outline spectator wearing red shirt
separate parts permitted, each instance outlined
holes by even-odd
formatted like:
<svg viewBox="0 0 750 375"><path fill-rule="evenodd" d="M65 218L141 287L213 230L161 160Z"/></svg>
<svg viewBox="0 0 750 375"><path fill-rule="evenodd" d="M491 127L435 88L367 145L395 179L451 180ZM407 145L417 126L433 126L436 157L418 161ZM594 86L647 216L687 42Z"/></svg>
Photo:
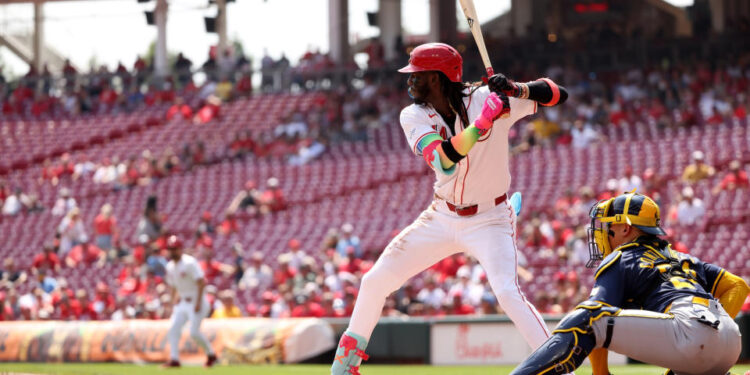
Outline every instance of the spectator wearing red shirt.
<svg viewBox="0 0 750 375"><path fill-rule="evenodd" d="M98 282L96 288L96 293L91 305L96 314L104 319L108 319L115 310L116 306L115 298L110 291L109 287L104 282Z"/></svg>
<svg viewBox="0 0 750 375"><path fill-rule="evenodd" d="M55 249L53 243L45 243L43 248L43 252L36 255L33 260L31 269L35 274L38 270L43 268L59 273L61 263L58 256L54 251Z"/></svg>
<svg viewBox="0 0 750 375"><path fill-rule="evenodd" d="M75 299L69 301L69 305L64 301L68 296L63 296L60 307L60 318L64 320L97 320L98 317L88 297L86 290L82 289L78 289L75 294Z"/></svg>
<svg viewBox="0 0 750 375"><path fill-rule="evenodd" d="M221 99L214 95L210 95L206 100L205 104L201 107L193 118L193 122L196 124L205 124L216 118L220 116Z"/></svg>
<svg viewBox="0 0 750 375"><path fill-rule="evenodd" d="M296 306L292 309L291 313L291 317L295 318L304 317L322 317L326 315L321 305L308 298L308 296L303 294L296 297Z"/></svg>
<svg viewBox="0 0 750 375"><path fill-rule="evenodd" d="M293 280L298 271L295 268L291 266L291 254L286 253L279 255L278 260L279 266L274 274L274 281L275 285L279 285L286 284L288 280Z"/></svg>
<svg viewBox="0 0 750 375"><path fill-rule="evenodd" d="M733 191L739 189L747 189L750 185L750 181L746 172L742 168L741 162L738 160L732 160L729 165L729 173L723 177L719 184L718 184L712 189L712 193L715 195L722 191Z"/></svg>
<svg viewBox="0 0 750 375"><path fill-rule="evenodd" d="M96 265L97 267L101 268L106 260L106 253L96 246L85 241L84 243L74 246L67 255L65 259L66 265L71 268L74 268L83 262L88 266Z"/></svg>
<svg viewBox="0 0 750 375"><path fill-rule="evenodd" d="M214 254L213 250L207 249L204 253L204 259L198 262L204 273L205 278L207 283L212 283L216 277L218 277L224 274L232 274L232 267L229 265L220 262L214 259Z"/></svg>
<svg viewBox="0 0 750 375"><path fill-rule="evenodd" d="M287 203L283 192L279 186L279 180L275 177L270 177L267 181L268 190L264 191L261 197L261 200L266 207L272 212L280 211L286 209Z"/></svg>
<svg viewBox="0 0 750 375"><path fill-rule="evenodd" d="M93 223L94 229L95 241L97 246L104 251L108 251L112 249L113 239L118 233L117 220L112 214L113 208L111 204L107 203L101 207L100 212L95 218Z"/></svg>
<svg viewBox="0 0 750 375"><path fill-rule="evenodd" d="M228 235L233 233L237 233L239 229L238 225L238 221L234 214L234 212L230 210L227 210L224 215L224 218L220 224L218 230L220 234L224 235Z"/></svg>
<svg viewBox="0 0 750 375"><path fill-rule="evenodd" d="M177 115L181 115L184 120L190 120L193 116L193 112L192 108L188 105L184 103L184 98L178 97L175 102L167 111L166 116L166 120L170 121L176 117Z"/></svg>
<svg viewBox="0 0 750 375"><path fill-rule="evenodd" d="M362 260L357 258L355 254L355 249L352 245L346 248L346 258L342 260L339 266L339 272L347 272L356 275L361 272L361 264Z"/></svg>

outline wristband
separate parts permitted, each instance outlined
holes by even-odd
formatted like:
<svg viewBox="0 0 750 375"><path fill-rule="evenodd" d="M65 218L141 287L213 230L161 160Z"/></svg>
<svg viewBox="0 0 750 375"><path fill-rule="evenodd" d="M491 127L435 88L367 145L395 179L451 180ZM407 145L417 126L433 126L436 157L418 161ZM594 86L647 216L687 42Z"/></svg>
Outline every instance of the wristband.
<svg viewBox="0 0 750 375"><path fill-rule="evenodd" d="M445 155L449 160L456 164L465 157L465 155L461 155L454 147L451 142L451 138L442 141L442 148Z"/></svg>

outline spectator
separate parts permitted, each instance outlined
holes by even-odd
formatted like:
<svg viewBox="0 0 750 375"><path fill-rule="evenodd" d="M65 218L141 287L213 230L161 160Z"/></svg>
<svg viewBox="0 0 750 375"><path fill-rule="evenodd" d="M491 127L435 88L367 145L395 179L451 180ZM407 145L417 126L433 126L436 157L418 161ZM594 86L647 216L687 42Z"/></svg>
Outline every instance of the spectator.
<svg viewBox="0 0 750 375"><path fill-rule="evenodd" d="M23 207L22 200L22 192L20 188L16 188L11 195L6 198L2 206L2 214L8 216L14 216L21 213Z"/></svg>
<svg viewBox="0 0 750 375"><path fill-rule="evenodd" d="M417 298L420 302L435 309L440 309L446 296L445 291L437 285L435 276L431 273L426 279L424 288L418 293Z"/></svg>
<svg viewBox="0 0 750 375"><path fill-rule="evenodd" d="M227 210L224 214L224 218L219 225L218 232L223 235L227 235L239 232L239 226L237 218L235 216L233 211Z"/></svg>
<svg viewBox="0 0 750 375"><path fill-rule="evenodd" d="M80 216L80 211L77 207L73 207L63 219L59 225L57 231L60 235L60 245L59 247L60 255L65 255L76 245L88 242L89 239L82 220Z"/></svg>
<svg viewBox="0 0 750 375"><path fill-rule="evenodd" d="M57 216L61 216L66 214L70 212L73 208L77 207L77 203L75 199L71 195L71 191L67 188L61 188L59 192L59 197L55 203L51 211L53 215Z"/></svg>
<svg viewBox="0 0 750 375"><path fill-rule="evenodd" d="M107 203L101 207L99 215L95 217L94 222L95 244L101 249L108 252L112 249L113 239L118 233L117 220L112 214L113 208L111 204Z"/></svg>
<svg viewBox="0 0 750 375"><path fill-rule="evenodd" d="M471 305L465 302L464 301L463 292L457 291L452 294L451 303L449 308L447 312L448 315L471 315L475 313L475 308Z"/></svg>
<svg viewBox="0 0 750 375"><path fill-rule="evenodd" d="M177 76L177 80L180 84L182 86L186 85L188 82L192 81L192 74L191 69L192 65L192 61L185 57L181 51L177 56L174 65L174 70Z"/></svg>
<svg viewBox="0 0 750 375"><path fill-rule="evenodd" d="M642 180L638 175L633 172L633 168L629 165L625 167L624 176L619 181L619 190L622 192L630 192L634 190L639 191L642 185Z"/></svg>
<svg viewBox="0 0 750 375"><path fill-rule="evenodd" d="M98 315L93 307L92 303L89 299L88 294L85 289L78 289L75 294L75 302L71 302L72 312L75 317L75 320L84 321L93 320L97 320Z"/></svg>
<svg viewBox="0 0 750 375"><path fill-rule="evenodd" d="M156 207L156 196L150 196L147 201L146 207L143 215L137 225L136 232L136 238L139 238L143 234L147 235L150 241L154 241L162 234L162 217L158 213Z"/></svg>
<svg viewBox="0 0 750 375"><path fill-rule="evenodd" d="M257 289L261 290L269 286L273 280L273 272L271 268L263 262L264 258L263 253L256 251L251 256L251 263L244 271L243 276L239 283L239 288L242 290L248 289L253 290Z"/></svg>
<svg viewBox="0 0 750 375"><path fill-rule="evenodd" d="M212 234L216 232L215 224L213 222L213 218L211 212L205 210L201 216L200 221L196 230L196 232L202 234L200 235L207 234Z"/></svg>
<svg viewBox="0 0 750 375"><path fill-rule="evenodd" d="M59 258L55 252L55 248L53 244L48 242L43 245L43 252L36 254L33 260L31 269L33 273L37 273L40 269L46 269L54 272L59 274L61 263Z"/></svg>
<svg viewBox="0 0 750 375"><path fill-rule="evenodd" d="M283 192L279 186L279 181L276 177L272 177L267 180L267 185L268 189L264 191L261 197L261 201L271 212L275 212L280 211L286 209L287 205L285 197Z"/></svg>
<svg viewBox="0 0 750 375"><path fill-rule="evenodd" d="M220 319L229 318L235 318L242 317L242 313L239 307L235 303L235 293L231 290L225 290L219 293L219 298L221 302L221 306L214 310L213 315L212 313L211 318L216 318Z"/></svg>
<svg viewBox="0 0 750 375"><path fill-rule="evenodd" d="M238 212L246 214L251 217L256 216L259 212L261 197L257 189L254 181L248 180L245 184L244 189L236 195L230 204L227 210L229 212Z"/></svg>
<svg viewBox="0 0 750 375"><path fill-rule="evenodd" d="M110 318L113 321L119 321L126 320L134 318L135 314L135 310L133 306L129 305L127 300L121 296L116 296L115 309Z"/></svg>
<svg viewBox="0 0 750 375"><path fill-rule="evenodd" d="M238 285L243 276L245 268L244 253L241 243L235 242L232 247L234 257L233 268L233 282Z"/></svg>
<svg viewBox="0 0 750 375"><path fill-rule="evenodd" d="M188 105L184 103L184 99L181 97L177 97L174 104L170 106L166 113L166 120L169 121L173 120L177 115L181 115L184 120L190 120L193 116L193 112L192 108Z"/></svg>
<svg viewBox="0 0 750 375"><path fill-rule="evenodd" d="M359 238L353 234L353 225L349 223L345 223L341 228L341 233L338 241L336 245L336 249L340 256L344 257L347 256L347 249L351 246L354 250L354 254L357 258L361 258L363 256Z"/></svg>
<svg viewBox="0 0 750 375"><path fill-rule="evenodd" d="M74 268L83 262L88 267L96 266L96 267L100 268L105 264L107 254L95 245L89 243L85 241L73 247L67 255L65 259L66 265L71 268Z"/></svg>
<svg viewBox="0 0 750 375"><path fill-rule="evenodd" d="M155 275L163 278L166 273L166 266L168 261L162 253L160 248L152 244L152 245L148 247L148 254L146 257L146 265L149 271Z"/></svg>
<svg viewBox="0 0 750 375"><path fill-rule="evenodd" d="M301 250L301 242L295 238L289 240L288 245L289 252L281 255L286 255L289 260L289 264L293 269L299 270L303 262L307 255L305 252Z"/></svg>
<svg viewBox="0 0 750 375"><path fill-rule="evenodd" d="M588 147L592 144L600 140L603 137L596 131L591 126L580 119L576 119L573 124L573 129L570 130L572 140L571 144L573 148L584 149Z"/></svg>
<svg viewBox="0 0 750 375"><path fill-rule="evenodd" d="M704 159L705 157L702 151L697 150L692 153L693 164L688 165L684 170L682 175L682 179L689 184L694 184L704 179L712 177L715 173L715 169L711 166L705 163Z"/></svg>
<svg viewBox="0 0 750 375"><path fill-rule="evenodd" d="M323 317L325 313L321 305L315 301L311 299L308 295L304 294L298 294L295 299L296 305L291 311L291 317L295 318L306 317Z"/></svg>
<svg viewBox="0 0 750 375"><path fill-rule="evenodd" d="M722 191L732 191L740 189L746 189L750 187L750 182L747 174L741 167L741 162L738 160L732 160L729 165L729 171L716 186L712 189L712 193L715 195Z"/></svg>
<svg viewBox="0 0 750 375"><path fill-rule="evenodd" d="M677 206L676 213L676 219L678 224L683 225L690 226L698 224L701 222L706 212L704 205L702 200L694 196L693 188L689 187L683 188L680 201Z"/></svg>
<svg viewBox="0 0 750 375"><path fill-rule="evenodd" d="M27 275L26 272L18 270L16 268L14 260L12 257L9 257L4 260L3 264L3 268L0 272L0 288L2 287L10 289L25 283L27 279Z"/></svg>
<svg viewBox="0 0 750 375"><path fill-rule="evenodd" d="M213 283L215 278L224 275L228 275L232 274L233 270L231 265L224 264L214 259L214 250L207 250L203 252L203 258L199 263L200 266L204 273L205 278L207 284Z"/></svg>

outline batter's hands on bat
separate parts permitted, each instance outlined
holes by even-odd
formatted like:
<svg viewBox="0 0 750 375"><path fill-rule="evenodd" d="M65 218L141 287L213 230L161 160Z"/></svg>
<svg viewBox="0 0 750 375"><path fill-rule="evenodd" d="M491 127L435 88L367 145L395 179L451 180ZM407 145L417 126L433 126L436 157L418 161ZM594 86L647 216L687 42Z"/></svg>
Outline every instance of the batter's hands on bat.
<svg viewBox="0 0 750 375"><path fill-rule="evenodd" d="M510 97L518 97L519 90L518 86L515 82L508 78L502 73L497 73L488 78L488 86L491 91L497 93L502 93Z"/></svg>
<svg viewBox="0 0 750 375"><path fill-rule="evenodd" d="M508 98L505 94L501 93L499 94L492 92L486 99L484 103L480 114L474 122L474 125L481 130L486 130L492 127L495 120L510 113L510 106Z"/></svg>

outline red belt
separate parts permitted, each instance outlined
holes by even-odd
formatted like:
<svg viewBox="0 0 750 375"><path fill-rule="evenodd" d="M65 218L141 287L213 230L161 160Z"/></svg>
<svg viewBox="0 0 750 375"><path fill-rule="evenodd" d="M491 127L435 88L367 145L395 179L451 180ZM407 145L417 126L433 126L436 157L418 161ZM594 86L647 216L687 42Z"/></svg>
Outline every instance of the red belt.
<svg viewBox="0 0 750 375"><path fill-rule="evenodd" d="M470 206L458 207L450 202L446 201L447 207L448 205L449 210L454 212L460 216L470 216L475 215L478 211L478 205L475 204ZM504 202L507 198L507 194L504 194L494 199L494 205L496 206Z"/></svg>

